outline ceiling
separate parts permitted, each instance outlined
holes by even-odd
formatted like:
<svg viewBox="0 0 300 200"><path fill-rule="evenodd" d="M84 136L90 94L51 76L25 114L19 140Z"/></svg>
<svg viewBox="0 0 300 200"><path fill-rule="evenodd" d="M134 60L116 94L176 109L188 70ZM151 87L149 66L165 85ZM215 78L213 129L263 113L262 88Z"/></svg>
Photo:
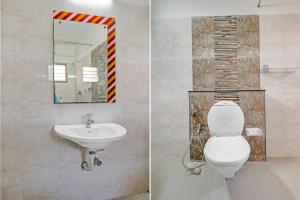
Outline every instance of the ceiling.
<svg viewBox="0 0 300 200"><path fill-rule="evenodd" d="M258 0L183 0L152 0L151 3L152 17L175 17L206 16L229 15L249 15L253 14L258 15L283 14L300 13L300 0L262 0L261 7L257 9Z"/></svg>

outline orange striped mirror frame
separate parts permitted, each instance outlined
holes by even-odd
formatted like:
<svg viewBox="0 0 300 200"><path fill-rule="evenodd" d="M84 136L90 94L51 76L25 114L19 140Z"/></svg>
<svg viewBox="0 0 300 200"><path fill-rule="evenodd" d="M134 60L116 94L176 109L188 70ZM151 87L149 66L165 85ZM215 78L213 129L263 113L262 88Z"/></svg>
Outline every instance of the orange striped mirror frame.
<svg viewBox="0 0 300 200"><path fill-rule="evenodd" d="M116 22L115 18L109 17L90 15L88 14L76 13L65 11L59 11L53 10L53 19L73 21L87 23L99 24L106 25L108 30L107 39L108 50L107 51L107 58L108 62L107 71L108 76L107 83L108 90L107 91L107 102L110 103L115 103L116 101L116 28L115 26Z"/></svg>

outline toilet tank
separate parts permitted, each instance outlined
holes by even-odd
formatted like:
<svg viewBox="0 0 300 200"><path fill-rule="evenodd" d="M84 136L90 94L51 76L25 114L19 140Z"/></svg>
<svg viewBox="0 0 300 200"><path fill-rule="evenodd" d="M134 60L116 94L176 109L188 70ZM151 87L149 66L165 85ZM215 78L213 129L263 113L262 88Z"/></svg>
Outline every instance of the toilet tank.
<svg viewBox="0 0 300 200"><path fill-rule="evenodd" d="M241 135L244 125L244 116L243 112L239 106L235 103L231 101L219 101L212 106L208 114L207 121L208 119L208 127L211 135L214 136L236 136Z"/></svg>

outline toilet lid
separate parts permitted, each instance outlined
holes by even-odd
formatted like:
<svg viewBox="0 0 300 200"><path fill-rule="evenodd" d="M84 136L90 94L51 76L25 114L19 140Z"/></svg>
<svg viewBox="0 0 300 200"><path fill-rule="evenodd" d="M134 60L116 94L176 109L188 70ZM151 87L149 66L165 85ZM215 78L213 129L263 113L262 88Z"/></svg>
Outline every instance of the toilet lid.
<svg viewBox="0 0 300 200"><path fill-rule="evenodd" d="M226 165L233 165L247 160L249 156L250 152L250 147L248 143L244 137L242 136L228 136L226 137L213 137L209 138L209 139L205 145L204 150L204 154L206 159L211 162L215 164Z"/></svg>
<svg viewBox="0 0 300 200"><path fill-rule="evenodd" d="M211 137L212 136L236 136L241 135L244 125L244 116L243 112L239 106L235 103L231 101L219 101L212 106L209 112L207 117L207 121Z"/></svg>

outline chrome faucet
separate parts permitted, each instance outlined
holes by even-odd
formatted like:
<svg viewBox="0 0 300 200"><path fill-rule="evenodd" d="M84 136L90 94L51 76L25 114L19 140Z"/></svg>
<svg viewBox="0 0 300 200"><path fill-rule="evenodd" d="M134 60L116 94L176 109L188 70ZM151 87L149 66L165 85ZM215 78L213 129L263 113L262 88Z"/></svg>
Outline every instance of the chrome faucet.
<svg viewBox="0 0 300 200"><path fill-rule="evenodd" d="M85 121L85 127L87 128L91 128L91 124L92 124L96 121L92 120L92 114L91 113L87 113L87 115L86 113L84 117Z"/></svg>

